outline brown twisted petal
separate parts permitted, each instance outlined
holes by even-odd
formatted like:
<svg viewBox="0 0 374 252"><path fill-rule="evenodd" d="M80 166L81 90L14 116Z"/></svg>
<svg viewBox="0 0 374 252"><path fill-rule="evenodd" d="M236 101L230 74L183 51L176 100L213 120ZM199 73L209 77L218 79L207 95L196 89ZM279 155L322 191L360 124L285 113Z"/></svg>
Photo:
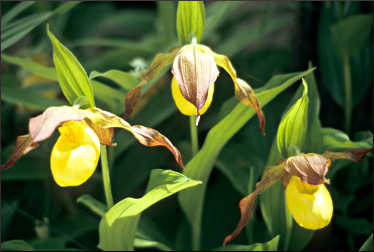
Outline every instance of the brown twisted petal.
<svg viewBox="0 0 374 252"><path fill-rule="evenodd" d="M9 168L14 165L17 160L30 151L38 146L38 144L37 143L33 143L32 138L28 135L20 135L22 136L18 136L16 141L15 148L8 161L3 165L1 165L1 170L5 170Z"/></svg>
<svg viewBox="0 0 374 252"><path fill-rule="evenodd" d="M235 95L242 103L252 107L256 111L259 121L261 131L264 136L265 134L265 118L260 106L259 102L253 90L250 85L243 80L238 78L235 70L228 57L224 55L217 54L213 52L212 53L214 56L215 61L217 65L225 69L225 71L229 74L233 81L235 90Z"/></svg>
<svg viewBox="0 0 374 252"><path fill-rule="evenodd" d="M256 185L256 189L251 193L245 197L240 201L239 206L241 214L241 217L237 226L233 233L225 237L223 244L224 246L233 239L240 234L241 230L245 227L250 220L253 214L256 204L257 196L263 192L272 185L279 179L285 175L284 168L284 161L280 161L277 165L271 166L266 169L260 181Z"/></svg>
<svg viewBox="0 0 374 252"><path fill-rule="evenodd" d="M178 46L170 49L168 53L160 53L156 55L151 64L148 68L141 76L141 82L135 87L128 92L125 97L125 112L124 117L125 119L129 118L133 111L138 101L141 97L141 88L146 84L151 81L158 76L158 75L165 67L173 62L174 58L180 47Z"/></svg>
<svg viewBox="0 0 374 252"><path fill-rule="evenodd" d="M1 169L6 169L12 166L20 158L25 154L38 146L37 142L43 141L51 136L57 127L67 121L75 121L86 120L99 138L101 144L111 145L113 134L113 128L122 128L132 133L137 140L144 145L149 146L163 146L167 148L171 151L179 165L184 168L180 152L167 138L157 131L153 129L138 125L132 126L127 122L121 118L111 113L94 107L84 110L62 105L61 107L51 107L46 110L40 115L30 119L29 126L29 135L19 136L17 139L15 148L9 159L5 164L1 166Z"/></svg>
<svg viewBox="0 0 374 252"><path fill-rule="evenodd" d="M211 51L202 45L186 45L179 50L174 60L172 68L172 72L180 86L180 90L184 98L195 106L197 110L197 121L200 116L200 111L206 102L209 88L216 80L219 74L219 72L213 56L210 52Z"/></svg>
<svg viewBox="0 0 374 252"><path fill-rule="evenodd" d="M372 148L352 148L354 149L350 149L343 152L331 152L327 151L324 153L322 155L332 160L340 159L344 159L351 160L355 162L359 162L367 153L372 152L373 152L374 149Z"/></svg>
<svg viewBox="0 0 374 252"><path fill-rule="evenodd" d="M289 175L294 176L298 176L302 181L312 185L317 185L322 184L329 181L325 176L331 163L330 159L318 154L310 153L312 154L301 154L293 157L287 158L285 166L285 170Z"/></svg>

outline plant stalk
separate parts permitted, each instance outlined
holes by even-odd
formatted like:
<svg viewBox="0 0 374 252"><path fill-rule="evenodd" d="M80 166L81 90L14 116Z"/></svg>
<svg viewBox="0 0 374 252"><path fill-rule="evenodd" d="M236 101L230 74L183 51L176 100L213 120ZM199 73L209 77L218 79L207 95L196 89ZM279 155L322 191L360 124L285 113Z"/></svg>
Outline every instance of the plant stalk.
<svg viewBox="0 0 374 252"><path fill-rule="evenodd" d="M102 176L104 189L106 201L108 209L110 209L113 205L113 198L111 188L110 178L108 161L107 150L105 145L101 145L100 148L101 156Z"/></svg>
<svg viewBox="0 0 374 252"><path fill-rule="evenodd" d="M195 156L197 153L199 149L198 142L198 136L196 122L196 116L190 116L190 126L191 140L192 152L192 156Z"/></svg>
<svg viewBox="0 0 374 252"><path fill-rule="evenodd" d="M350 131L351 125L352 105L352 96L351 71L350 66L349 57L346 53L343 57L344 71L345 94L345 128L348 134Z"/></svg>

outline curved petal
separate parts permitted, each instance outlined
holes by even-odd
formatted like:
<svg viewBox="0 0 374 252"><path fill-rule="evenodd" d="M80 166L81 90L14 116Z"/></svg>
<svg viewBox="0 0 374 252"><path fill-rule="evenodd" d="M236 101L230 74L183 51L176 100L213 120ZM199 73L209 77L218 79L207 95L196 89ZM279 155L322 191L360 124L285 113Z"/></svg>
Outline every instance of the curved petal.
<svg viewBox="0 0 374 252"><path fill-rule="evenodd" d="M174 58L180 47L177 46L170 49L168 53L158 53L154 58L151 64L145 72L141 76L141 82L137 86L133 88L126 94L125 99L125 112L124 119L128 118L132 114L135 107L137 103L141 97L141 88L146 84L156 78L159 73L169 64L173 63Z"/></svg>
<svg viewBox="0 0 374 252"><path fill-rule="evenodd" d="M76 186L80 185L88 180L94 172L97 166L100 154L100 143L99 139L93 130L88 125L85 121L70 121L63 124L59 129L61 134L53 148L50 161L51 171L54 179L59 186Z"/></svg>
<svg viewBox="0 0 374 252"><path fill-rule="evenodd" d="M195 106L183 97L183 96L180 90L180 87L175 77L172 78L172 83L171 87L172 91L172 95L175 103L180 112L185 115L189 116L193 115L197 116L197 110ZM209 87L207 99L200 112L200 115L203 115L207 110L212 102L214 90L214 83Z"/></svg>
<svg viewBox="0 0 374 252"><path fill-rule="evenodd" d="M16 146L10 158L5 164L1 166L2 170L9 168L20 158L29 151L37 147L37 142L43 141L51 136L56 128L60 126L63 123L72 121L76 122L81 121L89 125L91 130L93 131L101 144L108 145L112 145L113 128L122 128L132 133L137 140L144 145L149 146L163 146L169 149L182 169L184 168L180 152L178 150L166 137L156 130L141 126L131 126L128 122L117 116L109 112L93 107L84 110L66 106L62 106L60 107L50 107L40 115L37 116L30 119L29 126L29 135L21 136L17 138Z"/></svg>
<svg viewBox="0 0 374 252"><path fill-rule="evenodd" d="M318 185L312 185L302 182L300 178L296 176L292 176L288 185L285 193L287 206L291 214L297 223L302 227L308 229L315 230L323 228L329 224L331 220L333 213L333 205L332 200L330 194L326 188L324 184Z"/></svg>
<svg viewBox="0 0 374 252"><path fill-rule="evenodd" d="M255 109L258 117L262 134L265 135L265 130L264 132L265 124L265 118L260 106L259 102L251 86L241 79L237 77L236 71L228 57L224 55L217 54L212 51L211 52L214 56L215 61L217 65L221 67L229 74L233 81L235 90L235 94L238 99L244 104L248 105Z"/></svg>

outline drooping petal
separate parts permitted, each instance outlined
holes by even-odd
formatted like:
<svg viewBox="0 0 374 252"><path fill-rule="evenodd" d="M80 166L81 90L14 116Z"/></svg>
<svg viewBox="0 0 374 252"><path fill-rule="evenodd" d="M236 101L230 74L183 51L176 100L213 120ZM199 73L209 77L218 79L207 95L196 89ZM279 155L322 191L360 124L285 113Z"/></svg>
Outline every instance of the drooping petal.
<svg viewBox="0 0 374 252"><path fill-rule="evenodd" d="M297 223L301 226L307 229L315 230L323 228L329 224L333 214L333 205L332 200L330 194L326 188L324 184L318 185L312 185L302 182L300 178L296 176L292 176L288 185L285 193L287 206L291 214Z"/></svg>
<svg viewBox="0 0 374 252"><path fill-rule="evenodd" d="M108 145L112 145L113 128L122 128L132 133L137 140L144 145L149 146L163 146L169 149L173 154L175 159L182 169L184 168L181 155L177 148L171 143L169 139L156 130L141 126L132 126L127 122L121 118L109 112L93 107L84 110L66 106L59 107L50 107L40 115L37 116L30 119L29 126L29 135L21 136L17 139L18 143L8 162L0 167L2 169L6 169L10 167L20 158L29 151L37 146L37 142L43 141L51 136L56 128L65 122L70 121L85 121L95 133L101 144Z"/></svg>
<svg viewBox="0 0 374 252"><path fill-rule="evenodd" d="M124 118L127 119L132 113L137 103L141 96L141 88L146 84L155 78L156 78L159 73L168 65L172 63L178 50L181 47L177 46L179 47L174 47L170 49L168 53L157 53L151 64L145 72L141 76L141 82L137 86L133 88L126 94L125 99L125 113Z"/></svg>
<svg viewBox="0 0 374 252"><path fill-rule="evenodd" d="M330 159L331 160L335 160L342 159L351 160L355 162L360 162L360 161L364 156L370 152L374 152L374 149L372 148L352 148L354 149L350 149L343 152L331 152L327 151L322 154L325 157Z"/></svg>
<svg viewBox="0 0 374 252"><path fill-rule="evenodd" d="M30 151L38 146L38 143L34 143L32 140L31 136L27 135L20 135L22 136L18 136L16 142L14 150L11 155L7 162L3 165L1 165L1 170L5 170L9 168L15 164L15 162Z"/></svg>
<svg viewBox="0 0 374 252"><path fill-rule="evenodd" d="M135 138L142 144L146 146L163 146L169 149L174 156L175 159L182 169L185 169L182 160L181 155L178 149L173 145L169 139L156 130L146 127L140 125L136 125L132 126L126 121L119 117L109 112L101 110L95 107L84 110L84 112L86 115L86 119L99 128L105 129L114 128L122 128L132 133Z"/></svg>
<svg viewBox="0 0 374 252"><path fill-rule="evenodd" d="M279 163L273 166L269 166L265 171L260 181L256 185L256 189L251 193L245 197L240 201L239 205L241 216L240 220L232 234L226 236L224 240L223 245L224 246L233 239L240 234L243 228L247 225L251 218L255 209L257 198L257 196L263 192L272 185L279 179L285 175L284 168L284 161L280 161Z"/></svg>
<svg viewBox="0 0 374 252"><path fill-rule="evenodd" d="M195 106L183 97L183 96L180 90L180 87L175 77L173 77L172 80L172 88L171 86L172 91L172 95L175 103L177 107L182 114L190 116L193 115L197 116L197 111ZM208 92L207 100L206 101L200 112L200 115L203 115L207 110L212 102L214 90L214 82L213 85L210 85Z"/></svg>
<svg viewBox="0 0 374 252"><path fill-rule="evenodd" d="M195 106L197 110L197 116L199 116L208 96L208 91L210 87L214 83L218 76L219 72L213 56L205 46L201 45L186 45L179 50L174 60L172 68L172 72L178 83L179 84L181 93L185 99Z"/></svg>
<svg viewBox="0 0 374 252"><path fill-rule="evenodd" d="M236 71L228 57L224 55L217 54L212 51L211 52L214 56L215 61L217 65L221 67L229 74L233 81L235 90L235 95L242 103L252 107L256 111L259 121L262 134L265 135L265 118L260 106L259 102L251 86L241 79L237 77Z"/></svg>
<svg viewBox="0 0 374 252"><path fill-rule="evenodd" d="M99 139L91 127L84 121L70 121L63 124L59 129L61 134L54 146L51 155L50 161L51 171L54 179L57 184L62 187L69 186L77 186L87 181L93 174L97 166L100 154L100 143Z"/></svg>

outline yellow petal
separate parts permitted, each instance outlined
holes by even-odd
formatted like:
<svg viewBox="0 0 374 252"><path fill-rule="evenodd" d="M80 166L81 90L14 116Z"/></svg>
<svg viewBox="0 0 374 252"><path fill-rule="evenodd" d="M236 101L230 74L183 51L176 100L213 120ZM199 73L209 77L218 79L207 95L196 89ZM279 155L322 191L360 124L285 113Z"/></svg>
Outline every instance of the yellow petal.
<svg viewBox="0 0 374 252"><path fill-rule="evenodd" d="M88 125L85 121L67 121L59 129L61 135L58 139L52 151L50 162L52 174L55 181L59 186L76 186L80 185L89 179L94 172L97 166L100 154L100 143L99 139L93 130Z"/></svg>
<svg viewBox="0 0 374 252"><path fill-rule="evenodd" d="M286 189L286 202L289 210L296 222L301 226L308 229L314 230L323 228L329 224L332 217L333 211L333 205L331 197L329 193L324 184L316 185L312 185L302 182L300 178L296 176L292 176L288 185Z"/></svg>
<svg viewBox="0 0 374 252"><path fill-rule="evenodd" d="M179 85L175 77L173 77L172 82L172 95L175 103L177 107L182 114L190 116L191 115L197 115L197 110L195 106L183 97L182 93L181 93ZM210 105L212 101L214 90L214 83L209 86L207 99L200 112L200 115L202 115L206 112Z"/></svg>

